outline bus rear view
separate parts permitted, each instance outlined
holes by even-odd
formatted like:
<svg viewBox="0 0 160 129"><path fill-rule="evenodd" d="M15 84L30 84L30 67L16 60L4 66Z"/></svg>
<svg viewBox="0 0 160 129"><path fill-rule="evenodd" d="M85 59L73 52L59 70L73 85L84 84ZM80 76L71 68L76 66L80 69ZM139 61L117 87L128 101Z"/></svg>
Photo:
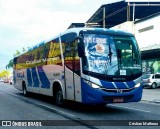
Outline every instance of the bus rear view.
<svg viewBox="0 0 160 129"><path fill-rule="evenodd" d="M117 103L136 102L141 100L142 94L142 88L141 81L142 71L140 54L138 46L136 41L133 35L128 33L114 31L110 30L97 29L95 30L89 30L81 31L80 34L83 40L79 44L79 48L84 48L83 50L79 50L79 56L81 57L82 65L82 75L81 73L82 81L81 80L82 88L82 102L87 103L99 103L103 104L110 103Z"/></svg>

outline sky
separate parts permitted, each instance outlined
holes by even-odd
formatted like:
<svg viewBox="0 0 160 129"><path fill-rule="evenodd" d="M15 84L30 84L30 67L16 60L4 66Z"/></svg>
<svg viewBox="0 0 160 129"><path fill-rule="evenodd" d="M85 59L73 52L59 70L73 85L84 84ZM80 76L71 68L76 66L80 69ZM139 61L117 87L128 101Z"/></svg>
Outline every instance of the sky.
<svg viewBox="0 0 160 129"><path fill-rule="evenodd" d="M16 50L22 51L23 48L28 49L26 48L31 47L40 42L44 40L49 39L58 34L64 31L69 27L71 23L83 23L87 21L98 9L101 5L114 2L117 1L122 1L120 0L0 0L0 71L4 69L5 69L6 65L8 64L9 60L13 58L13 54L17 51Z"/></svg>
<svg viewBox="0 0 160 129"><path fill-rule="evenodd" d="M50 38L64 31L69 27L71 23L83 23L87 21L96 11L100 6L109 2L117 1L115 0L0 0L0 71L4 69L5 69L6 65L8 64L9 60L13 58L13 54L16 53L16 50L22 51L23 47L26 49L42 41Z"/></svg>

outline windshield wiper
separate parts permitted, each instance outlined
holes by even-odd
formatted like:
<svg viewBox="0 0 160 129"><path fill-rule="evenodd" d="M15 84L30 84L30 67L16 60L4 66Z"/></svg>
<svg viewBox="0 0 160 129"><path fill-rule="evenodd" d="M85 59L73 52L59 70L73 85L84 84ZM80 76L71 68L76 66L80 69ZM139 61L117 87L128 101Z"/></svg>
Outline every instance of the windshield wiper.
<svg viewBox="0 0 160 129"><path fill-rule="evenodd" d="M109 55L108 53L109 58L110 66L112 61L112 56L113 52L112 54L110 43L109 46Z"/></svg>
<svg viewBox="0 0 160 129"><path fill-rule="evenodd" d="M130 71L132 77L134 75L132 71L129 67L125 67Z"/></svg>

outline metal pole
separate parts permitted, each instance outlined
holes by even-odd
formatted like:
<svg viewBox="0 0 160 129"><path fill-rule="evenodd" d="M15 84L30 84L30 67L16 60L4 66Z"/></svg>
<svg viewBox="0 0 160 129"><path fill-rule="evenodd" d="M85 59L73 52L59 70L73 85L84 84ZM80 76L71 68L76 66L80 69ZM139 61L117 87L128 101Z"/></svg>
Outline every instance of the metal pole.
<svg viewBox="0 0 160 129"><path fill-rule="evenodd" d="M130 4L130 6L135 6L133 5L140 6L160 6L160 4L137 4L133 3L135 4Z"/></svg>
<svg viewBox="0 0 160 129"><path fill-rule="evenodd" d="M127 10L127 21L130 21L130 3L128 1Z"/></svg>
<svg viewBox="0 0 160 129"><path fill-rule="evenodd" d="M133 5L133 23L135 19L135 2Z"/></svg>
<svg viewBox="0 0 160 129"><path fill-rule="evenodd" d="M103 28L105 28L105 7L103 7Z"/></svg>

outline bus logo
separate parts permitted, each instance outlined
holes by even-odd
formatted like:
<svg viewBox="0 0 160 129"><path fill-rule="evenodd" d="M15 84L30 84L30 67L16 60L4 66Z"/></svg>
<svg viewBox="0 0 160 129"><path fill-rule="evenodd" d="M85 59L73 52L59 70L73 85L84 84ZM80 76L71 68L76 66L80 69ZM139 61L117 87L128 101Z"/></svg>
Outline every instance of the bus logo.
<svg viewBox="0 0 160 129"><path fill-rule="evenodd" d="M123 91L121 89L117 89L117 93L122 93Z"/></svg>

